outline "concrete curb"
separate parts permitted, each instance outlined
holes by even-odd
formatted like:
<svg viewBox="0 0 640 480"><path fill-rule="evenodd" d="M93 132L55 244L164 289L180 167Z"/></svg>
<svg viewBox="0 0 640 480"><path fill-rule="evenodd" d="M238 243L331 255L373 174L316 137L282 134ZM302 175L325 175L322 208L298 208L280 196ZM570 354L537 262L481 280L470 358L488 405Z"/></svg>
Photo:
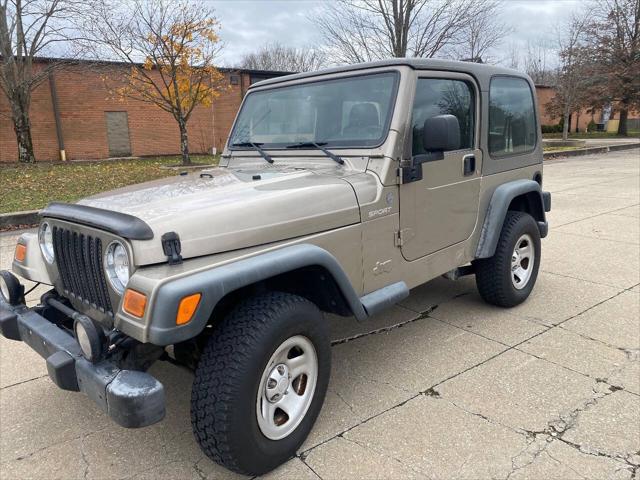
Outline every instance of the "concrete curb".
<svg viewBox="0 0 640 480"><path fill-rule="evenodd" d="M615 151L631 149L640 148L640 143L627 143L623 144L619 144L597 147L591 147L572 150L542 153L545 160L563 157L568 157L602 153L607 153L611 151Z"/></svg>
<svg viewBox="0 0 640 480"><path fill-rule="evenodd" d="M0 229L7 227L12 227L20 225L31 225L38 224L40 220L39 217L39 210L33 210L27 211L15 212L0 214Z"/></svg>

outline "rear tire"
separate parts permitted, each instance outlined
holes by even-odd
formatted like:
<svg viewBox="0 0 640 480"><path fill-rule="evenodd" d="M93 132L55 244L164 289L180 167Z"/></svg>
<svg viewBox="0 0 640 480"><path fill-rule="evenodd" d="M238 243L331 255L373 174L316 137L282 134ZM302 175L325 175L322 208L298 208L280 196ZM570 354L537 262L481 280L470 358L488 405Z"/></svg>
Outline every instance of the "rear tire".
<svg viewBox="0 0 640 480"><path fill-rule="evenodd" d="M327 325L317 306L302 297L286 293L272 292L247 300L234 309L215 329L204 350L196 370L191 399L191 418L194 435L205 454L219 464L233 471L247 475L262 475L272 470L293 456L308 435L322 406L329 381L331 352Z"/></svg>
<svg viewBox="0 0 640 480"><path fill-rule="evenodd" d="M540 263L541 251L540 233L537 223L530 214L517 211L508 211L502 229L495 253L491 258L476 260L474 264L476 273L476 284L482 298L488 303L503 307L513 307L525 301L531 293L536 281Z"/></svg>

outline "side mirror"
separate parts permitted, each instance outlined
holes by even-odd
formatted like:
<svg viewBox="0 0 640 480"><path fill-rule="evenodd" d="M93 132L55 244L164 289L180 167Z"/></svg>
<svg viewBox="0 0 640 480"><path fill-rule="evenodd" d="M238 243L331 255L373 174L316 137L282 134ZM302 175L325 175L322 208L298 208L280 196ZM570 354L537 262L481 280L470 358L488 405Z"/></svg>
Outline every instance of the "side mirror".
<svg viewBox="0 0 640 480"><path fill-rule="evenodd" d="M432 117L425 120L423 128L423 144L425 151L430 152L456 150L460 148L460 129L458 119L453 115L446 114Z"/></svg>

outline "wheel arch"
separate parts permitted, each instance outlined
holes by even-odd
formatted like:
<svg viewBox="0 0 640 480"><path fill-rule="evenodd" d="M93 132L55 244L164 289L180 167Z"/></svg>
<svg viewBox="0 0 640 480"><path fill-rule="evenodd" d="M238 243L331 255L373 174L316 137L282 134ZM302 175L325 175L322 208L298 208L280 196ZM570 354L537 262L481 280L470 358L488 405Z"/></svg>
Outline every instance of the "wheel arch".
<svg viewBox="0 0 640 480"><path fill-rule="evenodd" d="M194 338L209 324L212 317L218 317L226 312L241 299L252 293L269 290L278 290L303 296L317 305L321 310L345 316L353 315L360 320L366 318L369 314L338 261L326 250L312 244L302 244L276 250L203 271L177 279L161 286L156 294L148 334L148 342L160 345L168 345ZM194 317L188 324L175 326L175 315L171 315L182 298L199 291L202 297Z"/></svg>
<svg viewBox="0 0 640 480"><path fill-rule="evenodd" d="M482 228L475 258L489 258L494 255L507 212L511 210L524 212L530 214L537 222L542 239L546 236L548 229L545 212L545 202L540 184L536 181L523 179L505 183L496 188L492 195Z"/></svg>

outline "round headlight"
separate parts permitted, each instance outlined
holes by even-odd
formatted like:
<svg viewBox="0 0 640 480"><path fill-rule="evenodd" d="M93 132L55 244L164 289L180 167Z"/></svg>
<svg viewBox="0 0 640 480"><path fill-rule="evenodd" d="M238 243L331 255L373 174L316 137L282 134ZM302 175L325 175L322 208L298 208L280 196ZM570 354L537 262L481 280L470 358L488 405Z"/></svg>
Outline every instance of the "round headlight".
<svg viewBox="0 0 640 480"><path fill-rule="evenodd" d="M45 259L49 263L53 263L55 256L53 242L53 237L52 228L48 222L43 222L40 227L39 234L39 243L41 251Z"/></svg>
<svg viewBox="0 0 640 480"><path fill-rule="evenodd" d="M129 280L129 257L126 249L123 244L117 241L113 241L107 248L105 255L105 270L108 278L111 285L118 293L122 294Z"/></svg>

